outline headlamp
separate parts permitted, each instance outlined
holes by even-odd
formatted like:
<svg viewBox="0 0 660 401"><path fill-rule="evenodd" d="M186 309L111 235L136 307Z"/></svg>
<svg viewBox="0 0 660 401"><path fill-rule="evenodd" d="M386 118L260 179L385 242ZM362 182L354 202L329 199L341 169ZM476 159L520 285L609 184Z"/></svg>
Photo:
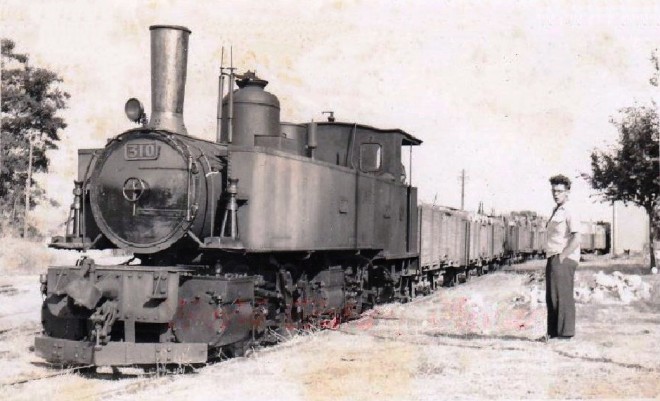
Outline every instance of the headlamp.
<svg viewBox="0 0 660 401"><path fill-rule="evenodd" d="M125 106L125 111L127 118L131 121L136 123L140 123L144 115L144 107L138 99L134 98L127 99Z"/></svg>

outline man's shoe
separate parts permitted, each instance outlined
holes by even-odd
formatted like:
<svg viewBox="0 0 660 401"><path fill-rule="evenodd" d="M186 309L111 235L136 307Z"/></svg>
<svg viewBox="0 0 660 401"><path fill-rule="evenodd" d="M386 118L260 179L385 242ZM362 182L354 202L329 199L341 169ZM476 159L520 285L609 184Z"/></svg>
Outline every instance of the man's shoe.
<svg viewBox="0 0 660 401"><path fill-rule="evenodd" d="M540 342L547 343L551 337L547 334L544 335L536 339L535 341Z"/></svg>

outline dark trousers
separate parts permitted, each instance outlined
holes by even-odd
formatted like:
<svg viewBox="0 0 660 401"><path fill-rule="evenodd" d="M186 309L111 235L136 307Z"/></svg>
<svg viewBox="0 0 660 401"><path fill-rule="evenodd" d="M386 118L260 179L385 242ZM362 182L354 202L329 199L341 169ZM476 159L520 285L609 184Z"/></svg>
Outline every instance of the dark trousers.
<svg viewBox="0 0 660 401"><path fill-rule="evenodd" d="M548 314L547 319L547 334L551 337L571 337L575 335L575 319L576 313L574 295L574 281L575 271L578 263L573 260L567 258L560 264L559 259L559 255L553 255L548 260L546 267L546 301Z"/></svg>

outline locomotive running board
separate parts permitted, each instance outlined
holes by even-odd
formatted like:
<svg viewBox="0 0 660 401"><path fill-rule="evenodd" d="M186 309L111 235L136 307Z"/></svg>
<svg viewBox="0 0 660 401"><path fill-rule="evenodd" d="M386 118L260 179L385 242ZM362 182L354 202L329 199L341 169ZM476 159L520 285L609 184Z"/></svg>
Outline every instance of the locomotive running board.
<svg viewBox="0 0 660 401"><path fill-rule="evenodd" d="M35 353L50 362L54 363L108 366L148 365L163 364L182 364L203 363L207 361L208 345L204 343L141 343L111 342L95 350L95 343L61 339L39 336L35 338Z"/></svg>
<svg viewBox="0 0 660 401"><path fill-rule="evenodd" d="M222 249L241 250L245 249L243 244L240 240L221 237L207 237L199 248L204 249Z"/></svg>

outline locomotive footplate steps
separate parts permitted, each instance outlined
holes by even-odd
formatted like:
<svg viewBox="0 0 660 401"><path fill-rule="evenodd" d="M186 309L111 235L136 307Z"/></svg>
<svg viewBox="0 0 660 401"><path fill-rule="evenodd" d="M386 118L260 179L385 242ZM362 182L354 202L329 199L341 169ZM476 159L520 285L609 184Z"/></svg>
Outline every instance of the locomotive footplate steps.
<svg viewBox="0 0 660 401"><path fill-rule="evenodd" d="M204 343L143 343L111 342L106 345L96 347L96 343L61 339L39 336L35 338L35 351L38 356L55 363L106 366L150 365L161 364L183 364L206 363L208 356L208 345Z"/></svg>

